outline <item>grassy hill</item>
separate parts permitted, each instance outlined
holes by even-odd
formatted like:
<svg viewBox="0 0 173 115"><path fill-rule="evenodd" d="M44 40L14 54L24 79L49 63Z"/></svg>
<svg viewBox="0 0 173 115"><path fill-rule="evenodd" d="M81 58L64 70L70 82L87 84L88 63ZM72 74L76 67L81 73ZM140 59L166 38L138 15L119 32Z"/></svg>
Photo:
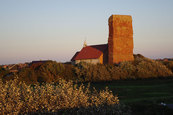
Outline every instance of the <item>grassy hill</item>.
<svg viewBox="0 0 173 115"><path fill-rule="evenodd" d="M11 72L11 70L5 69L1 67L0 68L0 78L4 81L12 79L15 77L17 77L22 81L28 82L30 84L38 82L46 82L50 83L52 82L56 82L61 78L66 80L70 80L78 82L92 82L109 81L120 80L133 79L137 79L158 78L162 78L173 76L172 70L173 66L173 61L158 61L146 58L139 54L135 56L135 60L130 62L122 62L118 64L110 65L96 64L96 65L85 63L80 63L76 65L58 63L54 61L38 61L38 63L31 63L26 66L23 68L18 69L17 72Z"/></svg>
<svg viewBox="0 0 173 115"><path fill-rule="evenodd" d="M173 78L166 78L162 79L154 78L156 79L137 80L124 80L109 82L91 83L91 86L96 87L97 90L100 90L106 88L104 87L108 87L113 93L114 94L118 96L120 100L120 103L125 103L125 104L130 106L132 111L132 114L141 115L162 115L173 114L173 110L172 110L167 107L161 106L161 102L168 104L173 104L173 82Z"/></svg>

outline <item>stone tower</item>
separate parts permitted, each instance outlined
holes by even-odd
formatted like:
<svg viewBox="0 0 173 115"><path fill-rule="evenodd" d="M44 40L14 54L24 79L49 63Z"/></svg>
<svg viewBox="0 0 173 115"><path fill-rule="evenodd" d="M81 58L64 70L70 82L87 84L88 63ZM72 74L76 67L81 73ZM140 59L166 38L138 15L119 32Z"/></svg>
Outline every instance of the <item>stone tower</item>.
<svg viewBox="0 0 173 115"><path fill-rule="evenodd" d="M128 15L111 15L109 19L109 30L108 47L108 63L111 64L118 63L124 61L130 61L134 60L133 53L133 34L132 21L132 17Z"/></svg>

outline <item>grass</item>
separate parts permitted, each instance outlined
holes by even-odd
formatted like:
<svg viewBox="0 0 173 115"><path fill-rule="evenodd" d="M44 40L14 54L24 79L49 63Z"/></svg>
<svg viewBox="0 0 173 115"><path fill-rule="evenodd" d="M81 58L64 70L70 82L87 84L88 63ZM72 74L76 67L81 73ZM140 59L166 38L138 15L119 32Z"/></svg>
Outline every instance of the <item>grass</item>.
<svg viewBox="0 0 173 115"><path fill-rule="evenodd" d="M153 79L137 80L124 80L108 82L91 83L91 86L96 87L97 90L100 90L106 88L104 87L108 87L113 93L113 94L118 96L120 100L120 103L123 103L131 107L133 115L139 115L137 114L148 115L152 114L155 115L160 115L173 114L173 110L170 109L166 107L160 106L160 103L163 102L167 104L173 104L173 78L158 79L157 77L157 79Z"/></svg>
<svg viewBox="0 0 173 115"><path fill-rule="evenodd" d="M173 82L173 78L168 78L166 79L156 79L138 80L129 80L119 81L107 82L91 83L91 87L92 86L96 87L96 89L103 89L106 87L108 87L113 93L119 97L120 101L127 104L140 102L141 101L148 101L157 102L161 101L167 103L173 103ZM170 100L171 98L171 102Z"/></svg>

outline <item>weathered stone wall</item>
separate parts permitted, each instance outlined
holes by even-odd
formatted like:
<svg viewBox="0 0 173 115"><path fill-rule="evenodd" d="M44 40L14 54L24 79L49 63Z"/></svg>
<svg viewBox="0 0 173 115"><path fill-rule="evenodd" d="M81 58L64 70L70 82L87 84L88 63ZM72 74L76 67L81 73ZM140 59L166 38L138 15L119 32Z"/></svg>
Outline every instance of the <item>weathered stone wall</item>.
<svg viewBox="0 0 173 115"><path fill-rule="evenodd" d="M132 17L127 15L112 15L109 19L109 30L108 47L108 62L109 64L118 63L124 61L130 61L134 60L133 53L133 34L132 21Z"/></svg>

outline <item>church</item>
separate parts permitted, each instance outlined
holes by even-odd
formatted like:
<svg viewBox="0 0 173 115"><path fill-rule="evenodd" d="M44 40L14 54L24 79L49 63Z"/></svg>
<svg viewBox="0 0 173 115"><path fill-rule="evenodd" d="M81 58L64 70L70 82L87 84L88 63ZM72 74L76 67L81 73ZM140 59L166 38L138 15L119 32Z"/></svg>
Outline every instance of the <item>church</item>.
<svg viewBox="0 0 173 115"><path fill-rule="evenodd" d="M99 64L97 63L104 64L117 64L124 61L132 61L134 60L133 53L133 36L132 17L129 15L113 15L109 17L108 22L109 28L109 32L108 43L106 44L93 45L87 46L86 41L84 44L83 48L74 55L71 60L72 64L76 64L82 62L90 63L95 64Z"/></svg>

